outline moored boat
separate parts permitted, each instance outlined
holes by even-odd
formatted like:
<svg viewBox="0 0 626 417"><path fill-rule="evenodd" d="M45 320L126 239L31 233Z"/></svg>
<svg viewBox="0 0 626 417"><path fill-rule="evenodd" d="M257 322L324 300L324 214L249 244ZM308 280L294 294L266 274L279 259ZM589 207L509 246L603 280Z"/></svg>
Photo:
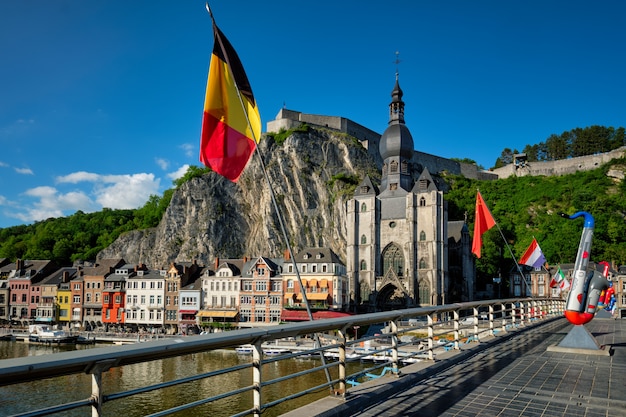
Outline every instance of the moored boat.
<svg viewBox="0 0 626 417"><path fill-rule="evenodd" d="M237 347L236 346L235 351L239 354L252 354L254 349L253 345L242 345Z"/></svg>
<svg viewBox="0 0 626 417"><path fill-rule="evenodd" d="M74 344L77 342L78 336L74 335L70 335L61 330L54 330L48 325L34 324L36 325L29 325L29 332L28 341L31 343L56 344Z"/></svg>

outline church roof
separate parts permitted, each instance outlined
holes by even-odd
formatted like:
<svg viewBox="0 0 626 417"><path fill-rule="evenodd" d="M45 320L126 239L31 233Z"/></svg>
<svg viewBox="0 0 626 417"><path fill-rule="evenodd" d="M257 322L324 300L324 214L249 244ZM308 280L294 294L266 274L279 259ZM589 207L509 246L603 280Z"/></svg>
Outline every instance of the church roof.
<svg viewBox="0 0 626 417"><path fill-rule="evenodd" d="M378 193L378 189L373 184L369 176L367 174L355 190L354 194L355 196L362 195L377 195Z"/></svg>

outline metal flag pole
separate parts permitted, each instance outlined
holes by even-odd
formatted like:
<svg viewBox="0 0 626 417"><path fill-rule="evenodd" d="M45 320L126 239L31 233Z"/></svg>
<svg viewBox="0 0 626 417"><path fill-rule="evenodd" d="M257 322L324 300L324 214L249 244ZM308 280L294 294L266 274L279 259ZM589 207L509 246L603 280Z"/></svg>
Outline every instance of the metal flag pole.
<svg viewBox="0 0 626 417"><path fill-rule="evenodd" d="M282 213L279 208L276 200L274 191L261 154L258 145L254 147L259 161L267 184L269 189L272 203L277 216L283 237L300 287L302 296L306 309L309 320L313 322L313 317L309 302L306 293L293 253L285 228ZM232 73L232 70L228 56L225 56L226 63L231 75L236 88L235 89L241 105L249 128L252 134L255 145L259 142L253 129L242 97L235 78ZM329 370L326 366L326 360L321 350L319 353L328 383L329 383L331 392L333 392L334 388ZM318 333L314 333L314 340L317 348L321 347L321 342ZM214 25L216 24L208 2L206 2L206 8Z"/></svg>

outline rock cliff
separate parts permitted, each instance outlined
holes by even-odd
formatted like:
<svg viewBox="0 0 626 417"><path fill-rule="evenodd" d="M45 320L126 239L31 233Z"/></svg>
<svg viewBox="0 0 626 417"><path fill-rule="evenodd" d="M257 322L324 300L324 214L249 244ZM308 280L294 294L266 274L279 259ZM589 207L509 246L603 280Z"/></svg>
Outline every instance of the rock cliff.
<svg viewBox="0 0 626 417"><path fill-rule="evenodd" d="M170 204L157 228L130 232L121 236L111 245L99 253L98 259L121 257L132 264L142 262L151 267L164 267L170 262L197 261L208 266L216 257L232 258L264 256L281 257L286 247L280 225L258 154L255 154L236 185L214 173L190 180L175 191ZM277 144L272 137L264 138L258 146L294 253L308 246L329 247L344 259L346 242L345 202L352 197L354 187L366 173L375 179L379 177L379 167L363 146L355 139L345 134L322 129L310 128L308 132L294 132L281 144Z"/></svg>

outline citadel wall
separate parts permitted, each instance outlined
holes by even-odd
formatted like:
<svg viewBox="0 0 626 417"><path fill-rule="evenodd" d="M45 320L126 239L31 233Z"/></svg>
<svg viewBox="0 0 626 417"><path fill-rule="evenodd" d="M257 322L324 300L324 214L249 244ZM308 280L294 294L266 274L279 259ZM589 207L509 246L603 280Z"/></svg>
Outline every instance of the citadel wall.
<svg viewBox="0 0 626 417"><path fill-rule="evenodd" d="M514 163L490 171L500 178L506 178L514 175L517 176L557 176L569 174L579 171L585 171L594 169L614 159L623 158L626 154L626 147L619 148L608 152L553 161Z"/></svg>
<svg viewBox="0 0 626 417"><path fill-rule="evenodd" d="M626 154L626 146L609 152L555 161L514 163L489 171L481 170L474 164L461 163L445 158L421 152L415 150L412 162L422 168L427 168L432 174L438 174L445 171L457 175L462 175L469 179L492 180L514 176L536 176L540 175L549 176L563 175L593 169L616 158L623 158ZM381 135L361 125L343 117L308 114L282 108L274 120L267 123L267 132L278 132L282 129L287 130L294 128L304 123L311 125L333 129L350 135L358 139L378 164L382 166L382 160L379 153L379 144Z"/></svg>

